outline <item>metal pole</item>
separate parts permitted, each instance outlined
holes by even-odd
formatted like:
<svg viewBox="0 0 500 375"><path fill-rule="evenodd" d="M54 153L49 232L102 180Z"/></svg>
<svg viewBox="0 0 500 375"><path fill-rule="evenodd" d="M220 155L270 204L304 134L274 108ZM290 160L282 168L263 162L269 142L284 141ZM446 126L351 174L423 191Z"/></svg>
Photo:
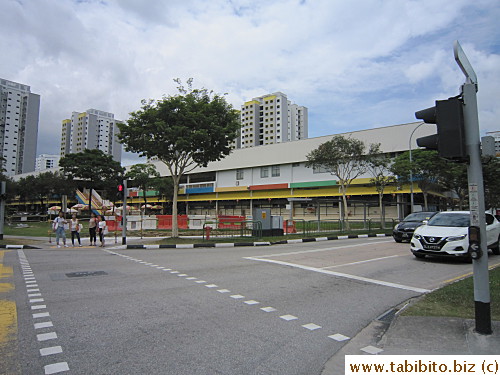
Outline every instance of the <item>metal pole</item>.
<svg viewBox="0 0 500 375"><path fill-rule="evenodd" d="M5 203L6 185L6 181L1 181L0 186L0 236L0 240L3 240L4 236L4 230L5 210Z"/></svg>
<svg viewBox="0 0 500 375"><path fill-rule="evenodd" d="M423 122L417 126L412 132L409 139L409 151L410 171L410 194L411 206L411 210L410 214L414 212L414 202L413 181L413 176L411 167L412 159L412 137L415 132L418 128L424 124L424 122Z"/></svg>
<svg viewBox="0 0 500 375"><path fill-rule="evenodd" d="M483 255L478 259L473 260L473 272L476 332L483 334L492 334L491 319L490 300L487 239L485 217L485 208L483 178L480 145L480 137L477 104L476 89L476 84L469 81L462 86L464 105L465 140L469 162L467 167L469 188L469 196L471 219L471 226L479 226L481 235L480 247Z"/></svg>
<svg viewBox="0 0 500 375"><path fill-rule="evenodd" d="M126 240L127 220L127 197L128 193L127 188L127 179L123 180L123 201L122 208L123 206L122 215L122 245L126 245L127 239Z"/></svg>

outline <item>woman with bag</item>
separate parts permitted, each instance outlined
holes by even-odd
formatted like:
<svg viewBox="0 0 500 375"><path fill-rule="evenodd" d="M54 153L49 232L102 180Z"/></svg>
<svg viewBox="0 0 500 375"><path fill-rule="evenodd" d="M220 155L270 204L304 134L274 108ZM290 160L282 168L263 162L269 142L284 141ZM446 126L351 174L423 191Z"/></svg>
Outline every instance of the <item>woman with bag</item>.
<svg viewBox="0 0 500 375"><path fill-rule="evenodd" d="M90 246L96 246L97 237L96 236L97 228L97 224L98 222L95 214L93 213L91 213L91 217L89 221L89 230L90 242Z"/></svg>
<svg viewBox="0 0 500 375"><path fill-rule="evenodd" d="M66 245L66 241L65 226L68 223L64 216L63 212L61 211L60 210L58 217L55 218L53 222L53 230L55 231L56 235L56 243L58 248L60 248L59 241L61 237L63 240L64 247L69 247Z"/></svg>
<svg viewBox="0 0 500 375"><path fill-rule="evenodd" d="M98 228L99 238L101 243L100 247L104 247L105 245L105 234L107 234L108 230L106 224L105 218L102 216L98 216Z"/></svg>
<svg viewBox="0 0 500 375"><path fill-rule="evenodd" d="M79 247L82 247L81 242L80 235L81 225L75 214L73 214L71 219L70 221L71 239L73 248L75 246L74 241L75 237L78 239Z"/></svg>

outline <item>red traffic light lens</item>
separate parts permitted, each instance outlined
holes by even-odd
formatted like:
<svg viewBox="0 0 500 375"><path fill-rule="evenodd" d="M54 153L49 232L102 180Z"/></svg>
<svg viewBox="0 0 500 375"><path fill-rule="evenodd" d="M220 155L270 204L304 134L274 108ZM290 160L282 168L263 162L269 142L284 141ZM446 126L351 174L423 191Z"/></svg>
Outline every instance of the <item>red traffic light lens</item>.
<svg viewBox="0 0 500 375"><path fill-rule="evenodd" d="M118 192L123 192L124 188L125 187L121 184L116 188L118 188Z"/></svg>

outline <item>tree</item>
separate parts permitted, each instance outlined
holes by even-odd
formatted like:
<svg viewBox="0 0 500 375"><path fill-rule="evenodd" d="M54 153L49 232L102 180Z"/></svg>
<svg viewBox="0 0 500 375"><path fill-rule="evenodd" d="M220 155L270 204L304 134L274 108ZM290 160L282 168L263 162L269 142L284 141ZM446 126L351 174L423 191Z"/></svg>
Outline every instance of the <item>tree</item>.
<svg viewBox="0 0 500 375"><path fill-rule="evenodd" d="M137 164L132 166L125 176L126 178L131 180L142 190L143 194L144 205L148 204L147 203L146 194L147 189L153 185L153 179L160 177L160 174L156 170L155 166L151 164Z"/></svg>
<svg viewBox="0 0 500 375"><path fill-rule="evenodd" d="M468 184L467 169L467 165L463 163L456 163L448 162L447 167L442 170L442 176L440 180L440 184L444 189L449 191L455 193L458 198L459 211L464 209L464 204L467 198L468 194Z"/></svg>
<svg viewBox="0 0 500 375"><path fill-rule="evenodd" d="M485 195L485 203L487 208L500 208L500 188L499 184L500 178L500 160L497 158L483 158L483 176Z"/></svg>
<svg viewBox="0 0 500 375"><path fill-rule="evenodd" d="M124 171L119 162L114 161L111 156L106 154L102 151L97 149L86 149L82 152L69 154L60 159L59 165L66 176L70 179L80 179L89 190L89 209L92 210L92 189L103 187L105 181L114 179L117 175L122 175Z"/></svg>
<svg viewBox="0 0 500 375"><path fill-rule="evenodd" d="M324 168L327 170L339 180L342 196L344 208L342 216L346 224L346 228L349 230L347 196L347 190L353 180L366 172L367 170L368 161L372 155L376 153L378 149L378 145L374 144L370 145L367 153L365 153L366 149L366 145L361 140L345 137L340 135L336 135L329 141L322 144L316 149L311 151L306 157L307 158L306 167L319 168Z"/></svg>
<svg viewBox="0 0 500 375"><path fill-rule="evenodd" d="M126 123L118 124L120 131L119 137L127 151L137 152L142 156L150 158L156 157L166 164L174 183L172 237L178 237L177 210L177 202L180 181L183 175L198 167L206 167L209 162L220 160L231 152L231 144L237 136L240 126L238 112L227 103L224 97L206 89L192 89L192 78L187 81L187 90L177 78L179 93L173 96L167 96L159 100L142 101L141 109L131 113L131 117Z"/></svg>
<svg viewBox="0 0 500 375"><path fill-rule="evenodd" d="M173 197L173 181L171 177L160 177L152 180L152 185L156 191L157 191L160 198L163 199L172 201ZM162 213L162 215L164 210L164 206L163 205Z"/></svg>
<svg viewBox="0 0 500 375"><path fill-rule="evenodd" d="M443 170L447 167L445 160L439 157L437 151L426 150L422 149L417 149L412 151L412 162L410 162L409 156L409 152L404 152L396 157L391 167L391 171L398 177L399 181L410 183L412 178L414 182L416 181L423 194L425 210L428 210L428 193L438 188L440 180L443 174ZM410 178L410 173L413 177Z"/></svg>
<svg viewBox="0 0 500 375"><path fill-rule="evenodd" d="M374 185L379 197L379 204L381 227L385 229L385 217L383 207L383 197L385 189L388 185L393 184L396 180L395 176L390 173L390 166L393 160L388 155L380 152L380 143L372 147L373 156L368 161L367 168L372 177L369 182Z"/></svg>

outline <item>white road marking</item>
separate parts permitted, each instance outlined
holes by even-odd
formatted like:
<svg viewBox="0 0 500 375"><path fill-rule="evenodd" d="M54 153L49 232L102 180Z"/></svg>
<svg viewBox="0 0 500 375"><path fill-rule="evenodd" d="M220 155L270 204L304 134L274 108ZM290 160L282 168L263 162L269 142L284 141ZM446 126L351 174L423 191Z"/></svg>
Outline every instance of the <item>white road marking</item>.
<svg viewBox="0 0 500 375"><path fill-rule="evenodd" d="M46 309L46 305L33 305L32 307L31 305L31 310L33 310Z"/></svg>
<svg viewBox="0 0 500 375"><path fill-rule="evenodd" d="M204 280L197 280L199 281L195 281L195 282L200 284L205 283L207 282Z"/></svg>
<svg viewBox="0 0 500 375"><path fill-rule="evenodd" d="M41 293L32 293L27 295L29 296L27 297L40 297L41 295Z"/></svg>
<svg viewBox="0 0 500 375"><path fill-rule="evenodd" d="M172 271L169 273L174 274L178 274L181 272L177 271Z"/></svg>
<svg viewBox="0 0 500 375"><path fill-rule="evenodd" d="M35 289L27 289L27 291L28 293L33 292L38 292L41 290L37 288L33 288Z"/></svg>
<svg viewBox="0 0 500 375"><path fill-rule="evenodd" d="M231 291L227 289L220 289L216 291L220 292L218 293L228 293Z"/></svg>
<svg viewBox="0 0 500 375"><path fill-rule="evenodd" d="M34 299L30 299L29 302L31 303L35 303L44 302L44 299L42 298L36 298Z"/></svg>
<svg viewBox="0 0 500 375"><path fill-rule="evenodd" d="M336 268L339 267L353 265L366 263L374 261L382 260L396 257L407 256L406 254L404 255L394 255L376 258L360 261L342 264L337 265L333 266L323 267L319 269L322 269Z"/></svg>
<svg viewBox="0 0 500 375"><path fill-rule="evenodd" d="M249 305L255 305L260 303L260 302L253 300L248 300L243 302L246 304Z"/></svg>
<svg viewBox="0 0 500 375"><path fill-rule="evenodd" d="M58 363L52 364L44 366L45 375L55 374L58 373L62 372L69 371L69 367L67 363L68 362L60 362Z"/></svg>
<svg viewBox="0 0 500 375"><path fill-rule="evenodd" d="M288 315L283 315L279 317L282 319L288 321L299 319L295 316L291 315L287 314Z"/></svg>
<svg viewBox="0 0 500 375"><path fill-rule="evenodd" d="M340 334L336 333L338 334L330 335L328 337L336 341L342 341L349 340L350 338L350 337Z"/></svg>
<svg viewBox="0 0 500 375"><path fill-rule="evenodd" d="M364 352L369 354L373 354L373 355L381 353L384 350L373 346L368 346L360 349L360 350Z"/></svg>
<svg viewBox="0 0 500 375"><path fill-rule="evenodd" d="M309 323L301 326L307 329L312 331L315 330L316 330L321 328L322 327L313 323Z"/></svg>
<svg viewBox="0 0 500 375"><path fill-rule="evenodd" d="M346 248L369 246L373 245L373 242L369 242L371 243L367 243L348 245L342 245L328 248L320 249L308 250L292 252L284 253L278 253L259 256L253 257L251 257L252 259L259 258L275 257L293 255L312 253L319 252L335 250ZM393 240L386 240L382 241L377 241L377 243L380 243L393 242ZM244 258L247 259L249 258Z"/></svg>
<svg viewBox="0 0 500 375"><path fill-rule="evenodd" d="M185 277L189 275L185 274L178 274L177 276L181 277Z"/></svg>
<svg viewBox="0 0 500 375"><path fill-rule="evenodd" d="M239 299L246 298L242 295L237 294L235 295L234 295L229 296L234 299Z"/></svg>
<svg viewBox="0 0 500 375"><path fill-rule="evenodd" d="M195 280L198 278L194 277L187 277L186 280Z"/></svg>
<svg viewBox="0 0 500 375"><path fill-rule="evenodd" d="M50 316L49 312L44 312L42 313L35 313L32 315L34 319L39 318L45 317L49 317Z"/></svg>
<svg viewBox="0 0 500 375"><path fill-rule="evenodd" d="M271 307L265 307L260 309L263 311L266 312L271 312L278 311L275 308Z"/></svg>
<svg viewBox="0 0 500 375"><path fill-rule="evenodd" d="M51 355L55 354L62 353L62 347L60 346L56 346L52 347L44 348L40 349L40 355L43 356Z"/></svg>
<svg viewBox="0 0 500 375"><path fill-rule="evenodd" d="M310 271L316 272L339 277L361 281L368 283L379 285L421 293L426 293L430 292L430 290L394 283L353 275L321 269L297 264L274 260L266 259L262 259L255 257L246 257L246 259L265 262L288 266Z"/></svg>
<svg viewBox="0 0 500 375"><path fill-rule="evenodd" d="M46 322L35 323L34 326L35 329L41 329L46 328L53 327L53 323L50 321Z"/></svg>
<svg viewBox="0 0 500 375"><path fill-rule="evenodd" d="M219 287L217 285L213 284L206 284L208 285L204 285L208 288L214 288Z"/></svg>
<svg viewBox="0 0 500 375"><path fill-rule="evenodd" d="M55 339L57 338L57 334L54 332L49 332L51 333L38 334L37 336L37 340L41 342L41 341L45 341Z"/></svg>

